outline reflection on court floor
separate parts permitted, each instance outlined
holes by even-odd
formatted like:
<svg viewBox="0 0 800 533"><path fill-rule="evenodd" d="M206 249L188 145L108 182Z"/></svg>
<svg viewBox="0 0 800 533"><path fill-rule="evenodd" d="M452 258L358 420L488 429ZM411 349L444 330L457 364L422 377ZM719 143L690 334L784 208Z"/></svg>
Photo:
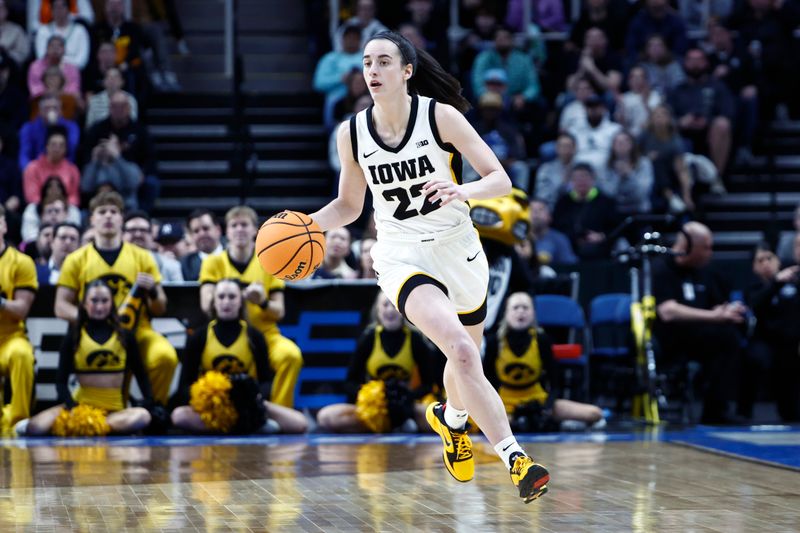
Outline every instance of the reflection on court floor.
<svg viewBox="0 0 800 533"><path fill-rule="evenodd" d="M549 494L528 506L519 501L506 471L483 440L476 441L476 481L465 484L455 483L442 466L439 438L398 435L383 437L260 437L231 439L193 438L70 440L43 439L5 440L0 448L0 531L224 531L462 531L466 532L569 531L660 531L800 531L800 473L670 444L669 439L689 439L686 434L540 436L524 445L553 472ZM795 442L796 432L761 431L753 441ZM708 431L706 437L740 443L748 432Z"/></svg>

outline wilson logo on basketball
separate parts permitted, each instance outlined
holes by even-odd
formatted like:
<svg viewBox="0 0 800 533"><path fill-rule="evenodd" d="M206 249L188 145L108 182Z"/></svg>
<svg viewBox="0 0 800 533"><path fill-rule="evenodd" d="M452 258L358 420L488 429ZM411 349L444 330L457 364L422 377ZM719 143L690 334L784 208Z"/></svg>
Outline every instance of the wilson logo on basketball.
<svg viewBox="0 0 800 533"><path fill-rule="evenodd" d="M293 280L299 276L305 268L306 267L306 263L304 262L300 262L297 267L293 273L286 276L287 281L288 280Z"/></svg>

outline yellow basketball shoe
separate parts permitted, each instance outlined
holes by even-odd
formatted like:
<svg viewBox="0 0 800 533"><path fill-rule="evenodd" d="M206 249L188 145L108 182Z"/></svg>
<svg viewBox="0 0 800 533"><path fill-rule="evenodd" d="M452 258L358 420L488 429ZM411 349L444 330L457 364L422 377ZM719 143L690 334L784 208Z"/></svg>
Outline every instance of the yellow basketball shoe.
<svg viewBox="0 0 800 533"><path fill-rule="evenodd" d="M548 491L547 484L550 478L549 473L545 467L535 462L531 457L522 454L518 454L514 457L512 457L513 463L510 473L512 481L519 490L519 494L525 503L529 503L543 495Z"/></svg>
<svg viewBox="0 0 800 533"><path fill-rule="evenodd" d="M426 419L432 429L439 434L443 442L443 461L449 473L458 481L467 482L473 479L474 473L474 463L471 440L466 430L458 431L452 429L444 422L444 405L438 402L429 404L426 410Z"/></svg>

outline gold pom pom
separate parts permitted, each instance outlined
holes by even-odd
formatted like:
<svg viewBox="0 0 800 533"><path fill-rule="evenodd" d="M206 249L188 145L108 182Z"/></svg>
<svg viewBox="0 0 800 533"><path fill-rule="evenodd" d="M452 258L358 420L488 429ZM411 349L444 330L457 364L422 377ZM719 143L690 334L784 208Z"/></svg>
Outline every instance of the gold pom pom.
<svg viewBox="0 0 800 533"><path fill-rule="evenodd" d="M227 376L217 371L208 371L190 387L190 405L200 416L204 424L209 430L227 433L234 427L238 419L238 414L230 398L229 392L232 386Z"/></svg>
<svg viewBox="0 0 800 533"><path fill-rule="evenodd" d="M53 435L62 437L69 436L103 436L108 434L111 430L106 418L106 411L90 405L80 404L70 410L65 409L61 411L53 424L51 431Z"/></svg>
<svg viewBox="0 0 800 533"><path fill-rule="evenodd" d="M359 390L356 403L356 416L371 432L380 433L388 432L391 428L391 423L385 395L385 383L381 380L373 380L363 385Z"/></svg>

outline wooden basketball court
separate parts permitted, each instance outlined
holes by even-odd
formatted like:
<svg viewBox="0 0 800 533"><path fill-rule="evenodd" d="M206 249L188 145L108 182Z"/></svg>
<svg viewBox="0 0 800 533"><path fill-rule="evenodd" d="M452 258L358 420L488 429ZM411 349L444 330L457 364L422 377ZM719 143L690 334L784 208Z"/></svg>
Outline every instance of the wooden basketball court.
<svg viewBox="0 0 800 533"><path fill-rule="evenodd" d="M275 531L351 532L358 531L516 532L520 531L607 532L717 531L727 533L751 531L800 532L800 472L687 447L658 436L584 434L571 436L545 435L523 445L552 471L549 494L526 506L519 501L507 473L484 440L476 439L476 480L465 485L454 481L442 466L439 438L424 436L347 437L314 435L306 437L189 438L64 440L46 439L4 440L0 449L0 531Z"/></svg>

